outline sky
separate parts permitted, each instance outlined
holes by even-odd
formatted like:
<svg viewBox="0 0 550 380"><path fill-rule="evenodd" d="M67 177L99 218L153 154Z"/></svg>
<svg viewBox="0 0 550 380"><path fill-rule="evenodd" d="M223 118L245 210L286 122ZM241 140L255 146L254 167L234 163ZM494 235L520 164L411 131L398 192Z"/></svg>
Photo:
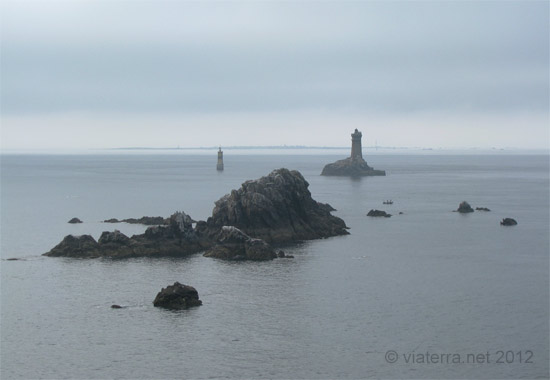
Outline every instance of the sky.
<svg viewBox="0 0 550 380"><path fill-rule="evenodd" d="M191 1L127 1L85 0L43 1L2 1L0 7L0 146L1 150L86 149L129 147L183 147L269 145L348 146L355 127L363 132L363 145L445 148L494 148L549 149L549 1Z"/></svg>

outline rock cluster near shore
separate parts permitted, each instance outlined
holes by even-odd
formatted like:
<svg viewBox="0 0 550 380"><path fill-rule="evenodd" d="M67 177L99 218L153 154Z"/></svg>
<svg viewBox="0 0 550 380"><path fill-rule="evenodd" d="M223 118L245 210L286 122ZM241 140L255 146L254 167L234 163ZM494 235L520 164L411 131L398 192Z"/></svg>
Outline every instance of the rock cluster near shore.
<svg viewBox="0 0 550 380"><path fill-rule="evenodd" d="M135 257L186 256L193 253L210 249L209 256L231 259L266 260L276 257L275 252L267 243L288 243L348 234L347 227L343 220L330 214L335 209L327 204L320 203L312 199L308 183L299 172L286 169L278 169L261 178L243 183L240 189L234 190L216 202L212 215L207 221L198 221L193 229L194 221L186 214L182 212L175 213L167 220L166 225L157 225L150 227L142 234L129 237L118 231L103 233L97 242L90 234L76 237L71 235L65 237L62 242L43 255L86 258L103 257L122 258Z"/></svg>
<svg viewBox="0 0 550 380"><path fill-rule="evenodd" d="M117 258L167 256L183 256L203 250L193 229L190 216L182 212L178 212L169 217L169 225L150 227L142 234L129 237L117 230L113 232L103 232L98 241L89 235L76 236L68 235L60 243L44 255L49 256L75 257L82 258L108 257Z"/></svg>

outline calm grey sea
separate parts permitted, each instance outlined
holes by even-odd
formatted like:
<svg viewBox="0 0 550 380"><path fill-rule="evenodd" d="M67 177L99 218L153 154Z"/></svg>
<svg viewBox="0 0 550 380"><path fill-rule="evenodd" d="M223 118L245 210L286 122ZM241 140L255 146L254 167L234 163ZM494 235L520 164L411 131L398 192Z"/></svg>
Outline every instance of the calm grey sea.
<svg viewBox="0 0 550 380"><path fill-rule="evenodd" d="M1 160L1 378L545 378L549 378L549 156L507 155L378 155L367 158L370 165L387 171L388 176L358 179L320 177L322 166L339 158L333 155L233 155L226 151L224 173L215 171L216 155L2 155ZM316 200L330 203L351 229L351 235L303 243L285 249L296 258L266 262L225 262L196 255L183 259L84 260L40 257L68 234L92 233L97 239L102 231L117 228L126 234L143 233L144 226L102 224L101 219L167 215L181 209L196 219L208 218L216 200L246 180L257 178L281 166L302 171ZM154 308L152 302L158 290L176 281L197 287L204 306L177 313ZM493 210L465 215L452 212L462 200ZM370 218L365 215L373 207L395 214L390 218ZM520 223L514 227L499 226L502 217L513 217ZM74 216L85 221L79 225L66 224ZM381 204L386 198L395 201L391 207ZM111 304L128 306L122 309L110 309Z"/></svg>

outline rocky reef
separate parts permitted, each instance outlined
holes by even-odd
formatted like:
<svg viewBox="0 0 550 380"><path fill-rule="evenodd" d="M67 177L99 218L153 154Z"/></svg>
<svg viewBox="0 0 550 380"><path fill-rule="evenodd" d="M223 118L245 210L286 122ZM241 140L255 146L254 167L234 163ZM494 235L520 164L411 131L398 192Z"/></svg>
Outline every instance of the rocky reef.
<svg viewBox="0 0 550 380"><path fill-rule="evenodd" d="M374 217L391 217L392 215L387 213L387 212L380 210L371 209L367 214L367 216Z"/></svg>
<svg viewBox="0 0 550 380"><path fill-rule="evenodd" d="M121 220L114 218L109 219L102 221L105 223L120 223L122 222L130 224L156 225L168 225L170 222L170 218L165 218L160 216L154 217L144 216L140 218L129 218Z"/></svg>
<svg viewBox="0 0 550 380"><path fill-rule="evenodd" d="M83 223L79 218L75 217L73 218L68 221L68 223L73 224L78 224Z"/></svg>
<svg viewBox="0 0 550 380"><path fill-rule="evenodd" d="M249 236L262 239L269 243L289 243L304 240L309 240L349 234L344 220L330 214L334 210L330 205L320 203L312 199L308 183L298 171L292 171L283 168L272 171L269 175L243 183L240 189L234 190L217 201L211 217L205 222L198 222L196 228L197 235L204 240L214 240L223 226L235 226Z"/></svg>
<svg viewBox="0 0 550 380"><path fill-rule="evenodd" d="M384 170L376 170L369 166L363 158L359 157L348 157L348 158L336 161L336 162L325 165L321 173L324 176L345 176L352 177L375 176L385 176L386 174Z"/></svg>
<svg viewBox="0 0 550 380"><path fill-rule="evenodd" d="M169 225L150 227L142 234L129 237L117 230L113 232L103 232L98 241L89 235L76 236L68 235L56 246L43 255L48 256L57 256L83 258L108 257L117 258L165 256L185 256L203 250L195 233L192 226L192 220L186 213L178 212L169 217Z"/></svg>
<svg viewBox="0 0 550 380"><path fill-rule="evenodd" d="M202 305L202 301L199 298L198 292L194 287L176 282L174 284L160 290L153 302L154 307L159 307L176 310L185 309L190 307Z"/></svg>
<svg viewBox="0 0 550 380"><path fill-rule="evenodd" d="M329 205L317 202L311 196L308 183L299 172L286 169L278 169L263 177L243 183L240 189L234 190L217 201L211 217L204 221L198 221L193 229L194 220L183 212L176 213L166 220L164 225L151 226L142 234L129 237L117 230L103 233L97 242L91 235L75 236L70 235L44 255L55 256L87 258L104 257L121 258L136 257L185 256L197 252L210 250L207 256L231 259L268 260L277 256L268 243L292 243L303 240L309 240L349 234L344 220L330 214L336 210ZM145 216L142 221L160 222L164 218L156 217L144 220Z"/></svg>
<svg viewBox="0 0 550 380"><path fill-rule="evenodd" d="M277 257L274 249L268 244L264 240L252 238L247 235L237 228L232 226L223 226L218 236L217 243L204 254L205 257L211 257L228 260L249 260L260 261L271 260Z"/></svg>

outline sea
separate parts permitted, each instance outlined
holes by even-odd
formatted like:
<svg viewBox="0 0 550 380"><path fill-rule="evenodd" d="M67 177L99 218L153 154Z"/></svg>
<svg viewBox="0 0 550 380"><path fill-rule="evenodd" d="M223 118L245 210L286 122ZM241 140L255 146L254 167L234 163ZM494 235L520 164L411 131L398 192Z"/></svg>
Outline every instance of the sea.
<svg viewBox="0 0 550 380"><path fill-rule="evenodd" d="M386 170L387 176L355 179L319 176L324 165L346 156L318 150L308 154L243 151L225 151L225 171L216 171L216 150L205 153L191 151L159 152L91 152L87 154L1 154L0 371L1 379L362 379L366 378L403 379L549 379L549 156L545 154L449 154L430 152L415 154L372 154L365 157L373 168ZM215 201L248 180L256 179L280 167L301 171L315 200L332 205L349 228L350 235L297 243L282 248L291 258L262 262L226 262L196 254L185 258L79 259L41 256L69 234L95 236L117 229L128 235L143 233L147 226L103 223L103 219L165 216L182 210L198 221L210 217ZM195 287L204 305L179 312L154 308L152 302L159 290L177 281ZM463 214L453 212L462 201L492 210ZM375 218L365 215L373 208L393 214L390 218ZM508 227L499 225L504 217L514 218L519 225ZM73 216L81 219L83 224L67 224Z"/></svg>

